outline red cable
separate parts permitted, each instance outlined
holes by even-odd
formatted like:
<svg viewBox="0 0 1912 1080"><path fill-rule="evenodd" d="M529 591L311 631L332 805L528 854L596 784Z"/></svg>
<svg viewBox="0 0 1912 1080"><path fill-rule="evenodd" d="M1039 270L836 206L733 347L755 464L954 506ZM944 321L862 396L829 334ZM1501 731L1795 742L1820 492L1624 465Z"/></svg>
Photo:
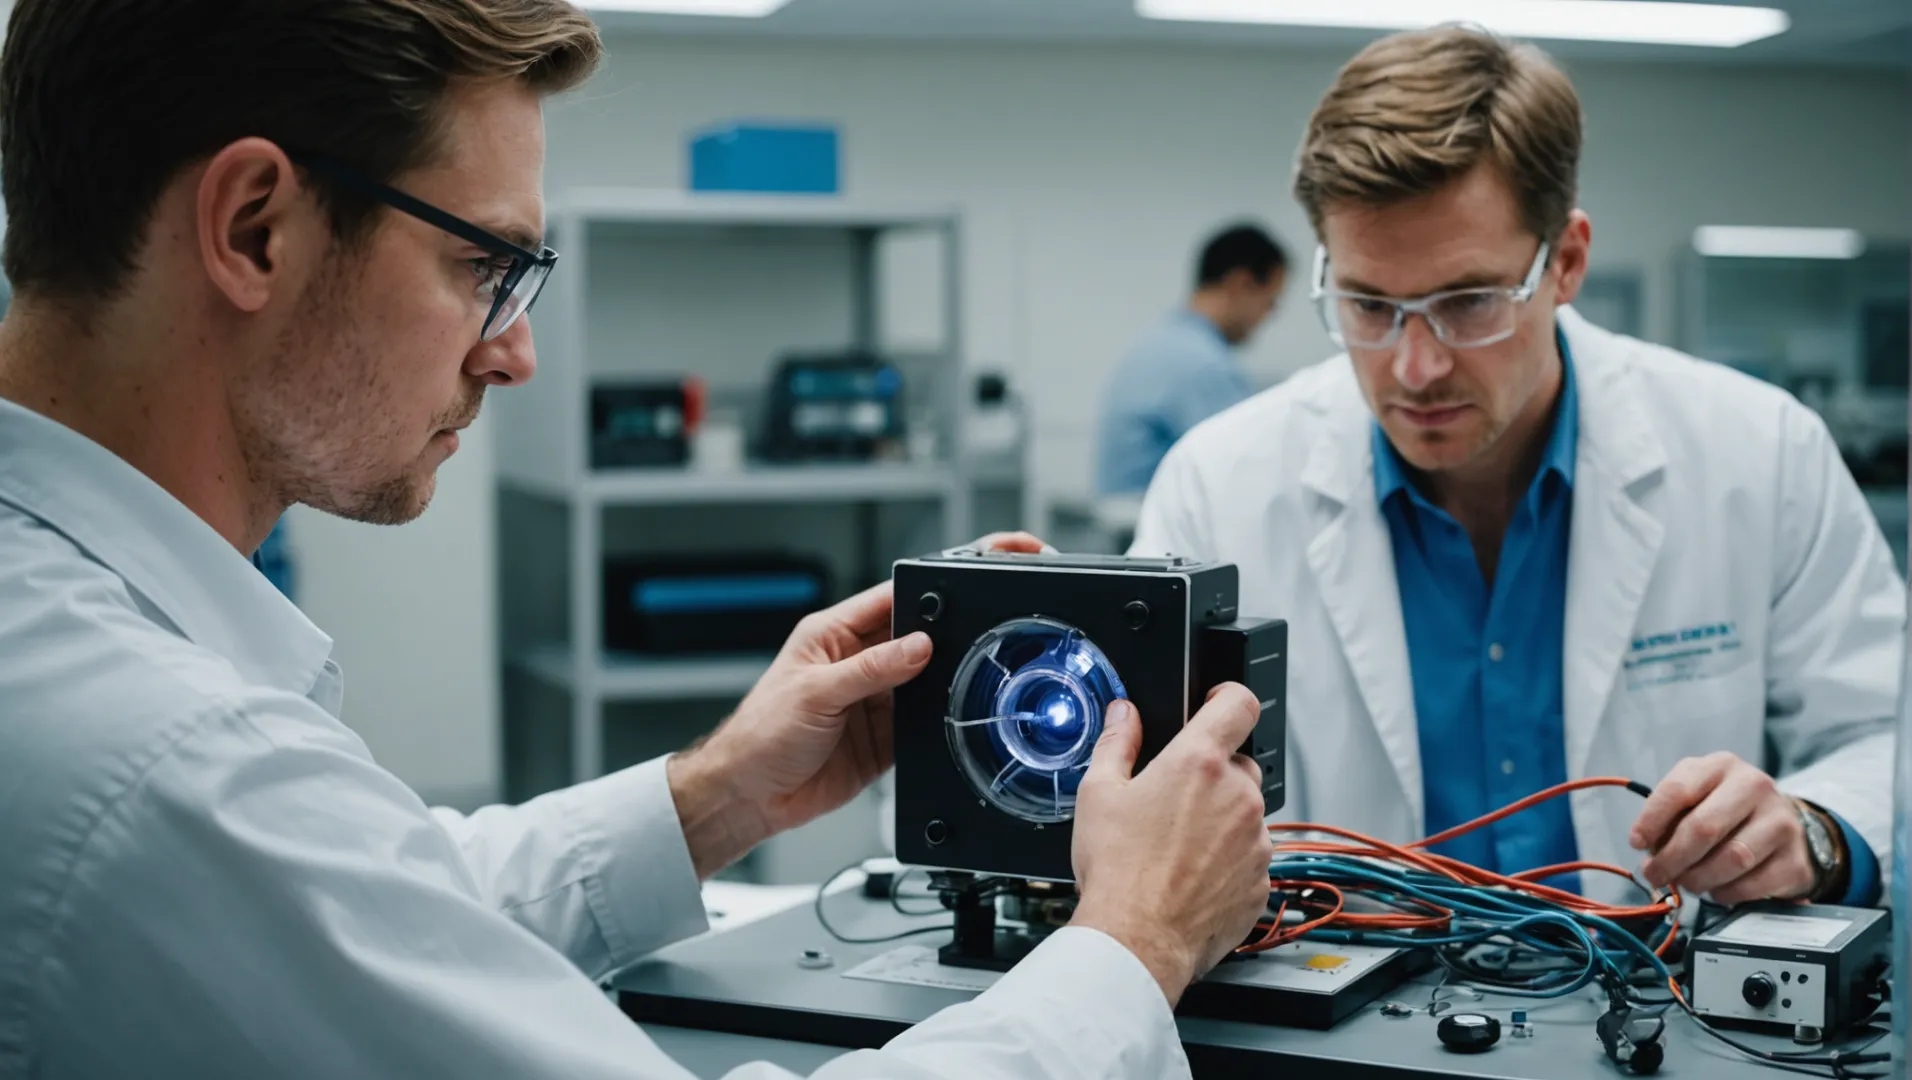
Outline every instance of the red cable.
<svg viewBox="0 0 1912 1080"><path fill-rule="evenodd" d="M1266 928L1266 933L1254 943L1237 948L1236 953L1255 953L1278 947L1298 939L1310 931L1327 926L1343 915L1345 897L1341 889L1333 885L1317 882L1298 881L1279 883L1286 889L1318 889L1333 896L1333 905L1324 905L1301 898L1299 906L1325 909L1325 914L1284 931L1281 927L1281 919L1289 907L1289 901L1285 898L1271 925ZM1275 891L1275 882L1271 881L1271 892Z"/></svg>
<svg viewBox="0 0 1912 1080"><path fill-rule="evenodd" d="M1317 840L1277 841L1276 853L1337 855L1390 862L1433 874L1464 885L1521 892L1578 913L1613 920L1677 917L1681 904L1680 894L1672 887L1643 905L1620 906L1597 903L1581 896L1540 884L1540 879L1563 873L1586 871L1612 874L1633 881L1632 873L1611 864L1581 861L1502 875L1426 850L1565 794L1594 787L1624 787L1645 795L1644 786L1619 777L1592 777L1556 785L1476 819L1406 845L1393 844L1339 827L1302 823L1270 823L1270 833L1310 833L1341 837L1344 842ZM1454 912L1428 901L1412 898L1404 902L1428 911L1427 915L1401 910L1375 913L1347 911L1344 889L1323 883L1270 876L1270 894L1318 889L1335 897L1331 905L1299 897L1294 903L1324 913L1285 930L1280 924L1291 903L1285 896L1272 924L1256 924L1264 935L1236 952L1259 952L1295 941L1310 932L1327 927L1376 930L1447 929ZM1663 953L1673 940L1670 934L1657 951ZM1398 909L1404 901L1392 898L1387 902Z"/></svg>
<svg viewBox="0 0 1912 1080"><path fill-rule="evenodd" d="M1534 794L1488 814L1418 841L1409 846L1418 848L1435 846L1496 822L1563 794L1594 787L1635 787L1634 781L1618 777L1589 777L1557 785Z"/></svg>

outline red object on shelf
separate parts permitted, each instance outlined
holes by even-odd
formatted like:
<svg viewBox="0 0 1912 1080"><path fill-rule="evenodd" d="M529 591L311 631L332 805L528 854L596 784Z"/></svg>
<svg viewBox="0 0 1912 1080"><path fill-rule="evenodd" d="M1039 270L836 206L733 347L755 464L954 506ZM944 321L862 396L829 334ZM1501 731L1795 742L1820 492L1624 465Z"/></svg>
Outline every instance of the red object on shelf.
<svg viewBox="0 0 1912 1080"><path fill-rule="evenodd" d="M695 432L706 414L708 394L707 384L701 376L686 376L683 384L684 396L684 427L687 434Z"/></svg>

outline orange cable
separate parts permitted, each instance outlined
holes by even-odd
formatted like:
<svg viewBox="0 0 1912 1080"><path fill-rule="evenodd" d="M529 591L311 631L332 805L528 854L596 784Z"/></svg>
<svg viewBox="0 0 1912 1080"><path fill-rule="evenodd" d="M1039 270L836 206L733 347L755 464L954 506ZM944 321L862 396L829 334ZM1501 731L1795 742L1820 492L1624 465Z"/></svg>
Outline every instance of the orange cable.
<svg viewBox="0 0 1912 1080"><path fill-rule="evenodd" d="M1277 841L1276 853L1336 855L1385 861L1417 869L1468 886L1518 891L1580 914L1614 920L1677 917L1682 902L1677 889L1669 888L1646 904L1630 906L1606 905L1540 883L1540 879L1567 872L1600 872L1634 880L1632 873L1611 864L1581 861L1503 875L1425 850L1492 824L1562 794L1597 787L1624 787L1644 793L1643 786L1619 777L1592 777L1557 785L1478 818L1407 845L1390 844L1348 829L1308 823L1270 823L1270 833L1308 833L1339 837L1341 842L1318 840ZM1280 924L1291 903L1285 897L1273 923L1256 942L1240 947L1237 952L1258 952L1297 940L1308 932L1332 926L1353 929L1390 930L1445 929L1451 925L1453 911L1417 897L1406 900L1428 914L1398 911L1377 913L1347 911L1344 891L1327 883L1282 879L1271 874L1270 892L1319 889L1334 896L1333 905L1301 900L1301 906L1325 913L1284 931ZM1663 954L1673 941L1670 934L1655 951Z"/></svg>

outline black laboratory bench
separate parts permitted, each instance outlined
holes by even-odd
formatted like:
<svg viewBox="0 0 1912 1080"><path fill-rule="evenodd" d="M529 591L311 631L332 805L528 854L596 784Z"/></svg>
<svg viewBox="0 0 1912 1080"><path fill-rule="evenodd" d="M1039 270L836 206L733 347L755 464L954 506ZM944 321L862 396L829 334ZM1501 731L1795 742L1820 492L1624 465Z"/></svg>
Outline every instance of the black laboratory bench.
<svg viewBox="0 0 1912 1080"><path fill-rule="evenodd" d="M811 906L807 905L669 947L624 973L614 983L623 1010L700 1075L713 1076L746 1061L764 1058L803 1074L847 1048L874 1047L941 1009L974 996L972 991L845 978L844 972L901 946L936 947L948 938L934 932L887 944L851 945L834 940L820 925ZM1196 1077L1287 1076L1366 1080L1609 1080L1630 1075L1607 1058L1593 1031L1603 1003L1592 995L1549 1002L1523 1002L1504 997L1455 998L1453 986L1440 989L1451 1001L1446 1013L1479 1012L1498 1018L1504 1031L1498 1044L1480 1054L1462 1054L1445 1049L1436 1036L1436 1020L1425 1011L1439 977L1426 973L1384 994L1375 1002L1327 1031L1186 1017L1177 1022ZM1665 1063L1658 1075L1673 1080L1759 1080L1790 1075L1745 1058L1707 1036L1682 1014L1667 1013ZM873 937L948 918L899 916L888 904L849 892L827 900L830 923L849 937ZM1740 1040L1770 1051L1801 1050L1785 1038L1735 1033ZM1534 1034L1526 1039L1509 1036L1511 1012L1525 1007ZM1383 1015L1380 1004L1391 1001L1423 1009L1408 1018ZM804 954L812 950L828 956L825 962Z"/></svg>

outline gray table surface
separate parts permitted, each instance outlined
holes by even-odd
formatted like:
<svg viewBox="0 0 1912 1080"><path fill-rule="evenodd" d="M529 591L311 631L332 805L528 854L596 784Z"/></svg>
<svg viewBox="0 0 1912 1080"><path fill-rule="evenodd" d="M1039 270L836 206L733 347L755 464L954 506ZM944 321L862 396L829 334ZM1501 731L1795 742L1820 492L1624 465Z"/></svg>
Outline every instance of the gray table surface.
<svg viewBox="0 0 1912 1080"><path fill-rule="evenodd" d="M902 943L936 946L948 937L930 932L892 944L850 945L832 939L807 905L731 930L674 945L617 977L626 1010L654 1033L695 1042L699 1053L736 1055L699 1058L728 1067L760 1056L803 1072L842 1051L810 1045L820 1057L802 1058L802 1044L872 1047L941 1009L974 996L962 991L843 978L843 972ZM1504 1038L1483 1055L1458 1055L1439 1045L1431 1016L1385 1017L1374 1004L1328 1031L1181 1017L1178 1026L1196 1076L1264 1075L1365 1080L1601 1080L1627 1076L1607 1060L1592 1030L1603 1004L1592 996L1533 1004L1490 995L1477 1000L1458 999L1450 1011L1485 1012L1507 1022L1513 1008L1527 1007L1536 1034L1531 1039ZM1658 1075L1674 1080L1756 1080L1789 1075L1743 1057L1700 1032L1683 1015L1668 1012L1666 1063ZM911 920L895 914L887 904L850 893L827 900L831 924L848 936L867 937L946 920L946 916ZM1429 974L1381 996L1407 1005L1426 1006L1437 979ZM835 963L825 970L808 970L797 963L803 949L824 949ZM735 1043L692 1039L694 1033L674 1029L700 1029L761 1038ZM1800 1050L1783 1038L1736 1034L1739 1039L1770 1050ZM691 1066L702 1075L719 1075L723 1069Z"/></svg>

